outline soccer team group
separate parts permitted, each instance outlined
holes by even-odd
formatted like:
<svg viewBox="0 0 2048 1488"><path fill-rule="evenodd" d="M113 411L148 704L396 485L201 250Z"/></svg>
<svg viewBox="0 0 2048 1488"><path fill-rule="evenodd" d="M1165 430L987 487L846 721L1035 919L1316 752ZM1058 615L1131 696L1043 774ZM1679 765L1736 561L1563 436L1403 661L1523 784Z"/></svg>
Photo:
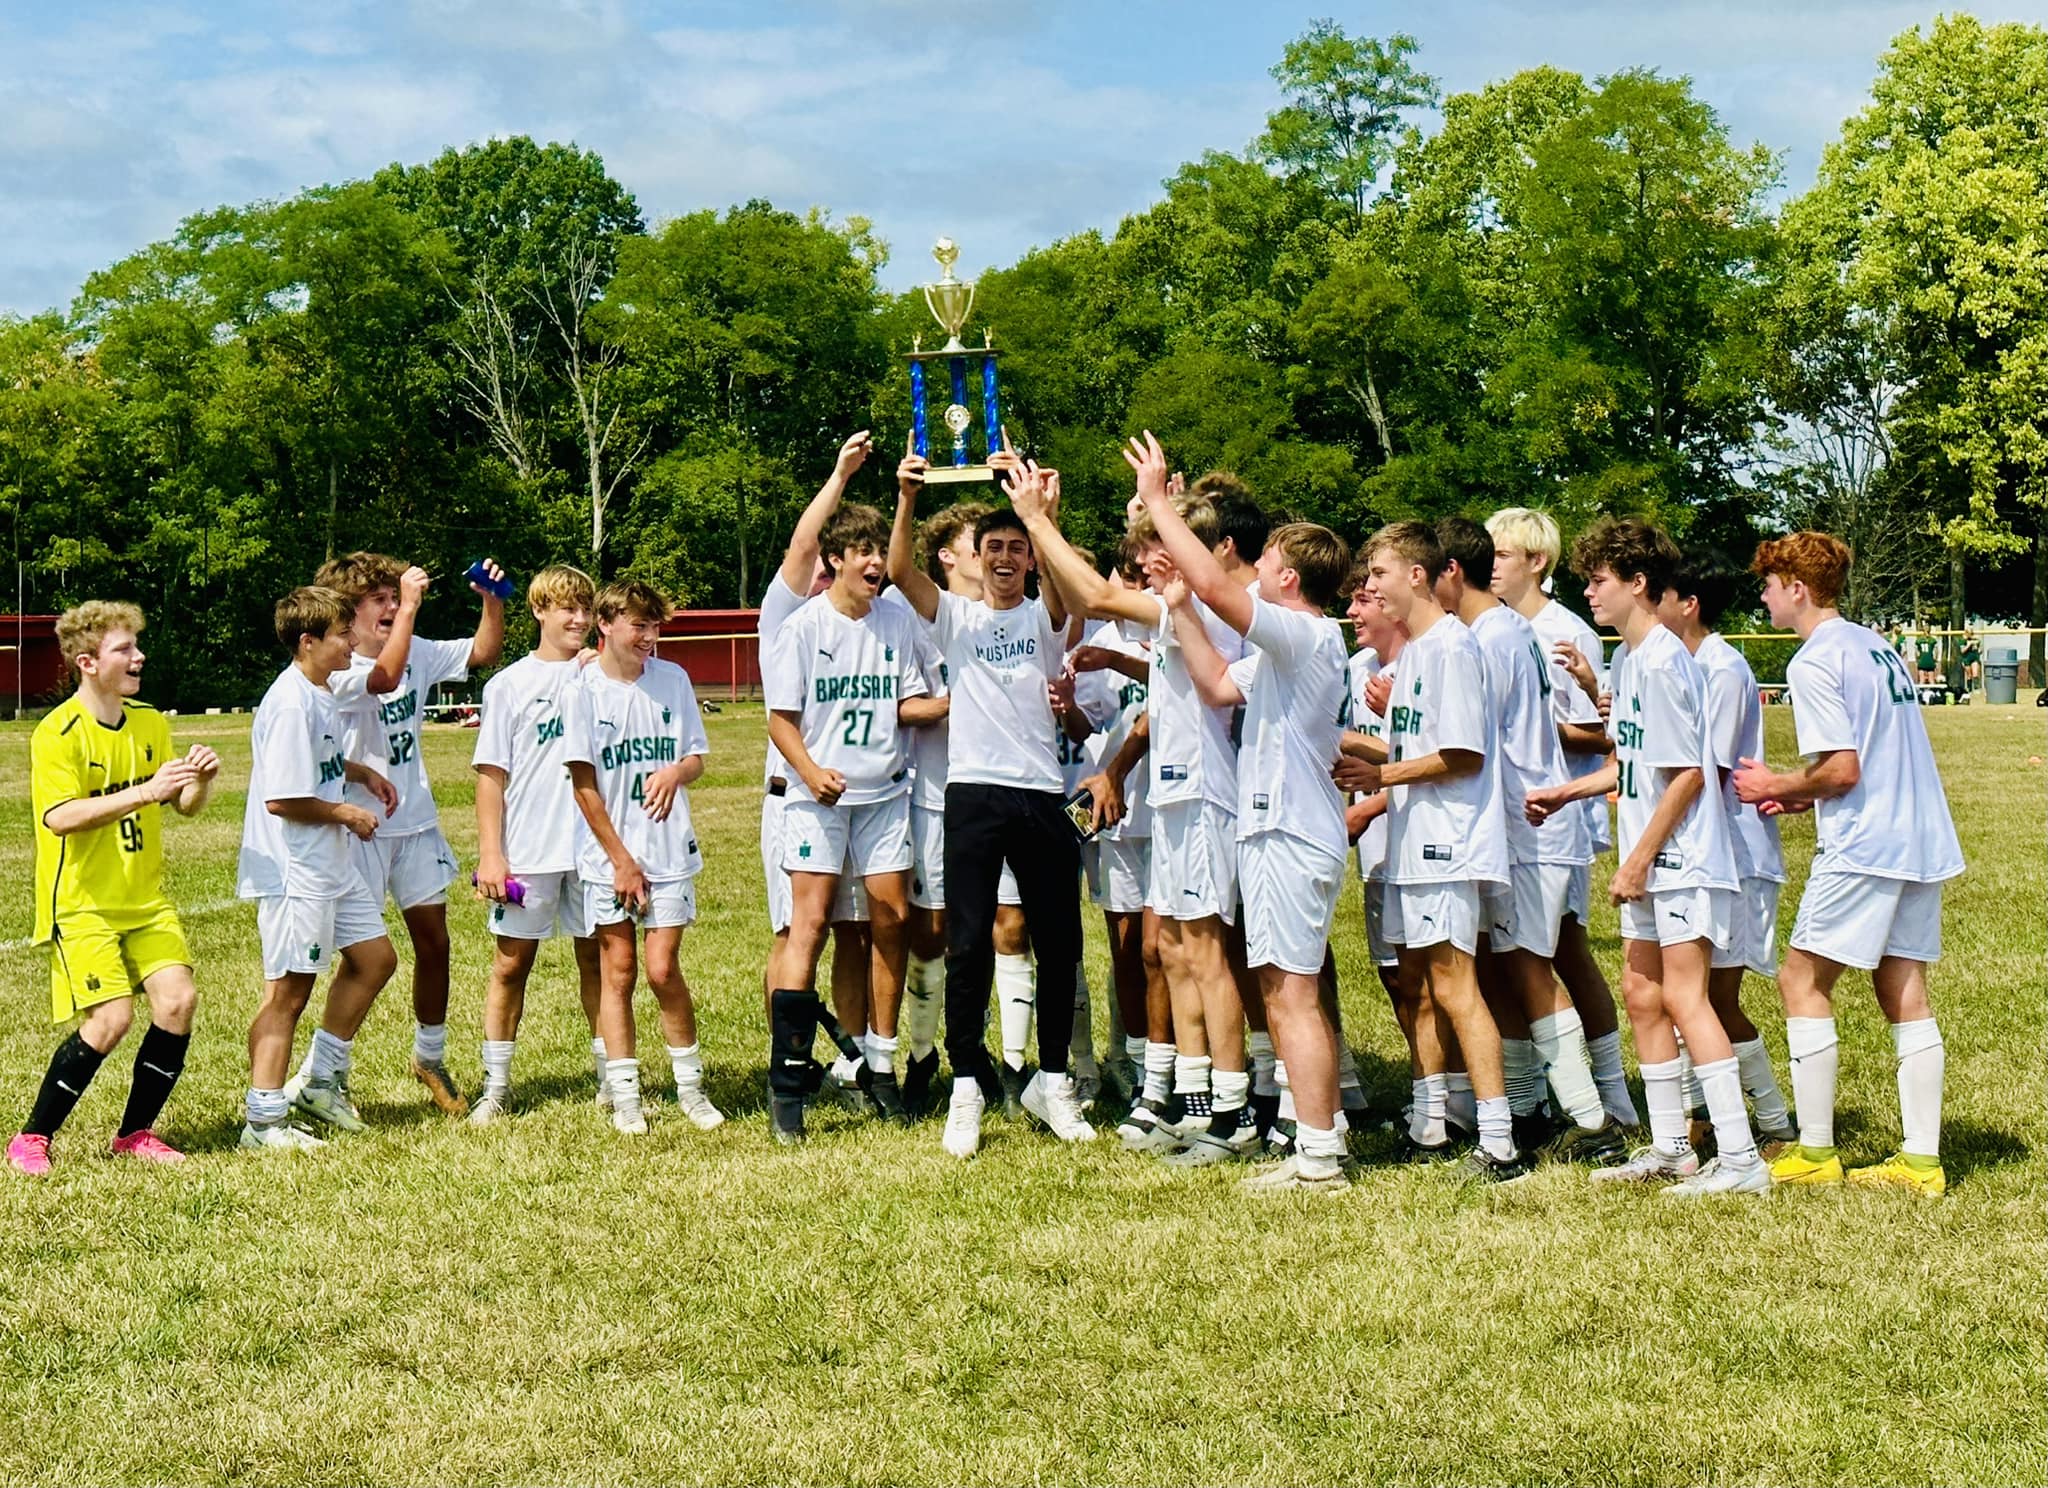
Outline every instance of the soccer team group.
<svg viewBox="0 0 2048 1488"><path fill-rule="evenodd" d="M1217 472L1185 485L1149 433L1123 451L1136 477L1125 537L1106 573L1060 532L1058 472L998 451L1004 503L958 503L917 522L926 462L902 458L895 518L841 497L874 445L857 433L802 516L759 611L769 731L760 842L773 941L763 981L773 1133L802 1142L807 1104L830 1097L903 1122L944 1110L943 1149L972 1157L992 1105L1070 1142L1096 1139L1090 1108L1127 1105L1115 1133L1126 1147L1184 1167L1263 1157L1242 1185L1260 1193L1344 1188L1369 1110L1339 1019L1330 931L1346 883L1361 883L1369 951L1406 1042L1412 1082L1395 1156L1501 1183L1552 1160L1684 1196L1856 1181L1939 1195L1943 1049L1926 982L1940 949L1941 884L1964 867L1912 683L1894 649L1835 609L1852 556L1834 537L1807 531L1761 543L1750 566L1772 621L1803 641L1788 673L1801 765L1767 766L1757 680L1713 626L1747 575L1635 518L1597 520L1569 551L1615 654L1548 590L1563 553L1557 524L1539 510L1383 526L1358 549L1319 524L1270 524L1240 481ZM446 642L412 634L429 575L361 552L332 561L275 607L286 665L256 711L237 891L255 903L265 985L250 1031L243 1148L302 1149L363 1126L349 1089L353 1039L399 961L383 913L394 902L413 949L413 1074L440 1109L482 1124L507 1118L524 993L542 941L572 941L601 1105L621 1134L646 1132L633 1003L642 976L653 993L682 1116L716 1127L680 948L703 863L688 801L709 746L689 676L654 652L670 603L653 587L548 567L527 588L538 645L485 683L475 754L478 868L496 948L482 1010L482 1088L469 1101L448 1070L449 892L459 877L420 758L422 707L434 687L500 661L505 583L486 562L475 634ZM53 1017L79 1023L56 1051L9 1161L25 1174L49 1171L52 1140L145 997L149 1013L114 1154L181 1161L154 1128L184 1065L195 1009L192 955L162 885L161 809L202 810L221 764L203 744L177 754L164 716L140 702L142 613L129 603L89 602L58 623L78 688L34 732L37 939L51 945ZM1891 1159L1845 1172L1834 1146L1835 984L1845 966L1867 969L1895 1039L1902 1145ZM1642 1115L1623 1072L1619 1012L1586 938L1593 892L1620 906L1625 1011L1641 1072ZM1776 955L1782 812L1815 811L1818 847L1782 965ZM1785 1010L1794 1117L1740 996L1746 971L1776 977ZM1111 975L1110 1052L1098 1060L1082 952L1082 893L1102 911ZM291 1071L297 1024L332 969L304 1062ZM1596 887L1592 865L1612 845L1617 867Z"/></svg>

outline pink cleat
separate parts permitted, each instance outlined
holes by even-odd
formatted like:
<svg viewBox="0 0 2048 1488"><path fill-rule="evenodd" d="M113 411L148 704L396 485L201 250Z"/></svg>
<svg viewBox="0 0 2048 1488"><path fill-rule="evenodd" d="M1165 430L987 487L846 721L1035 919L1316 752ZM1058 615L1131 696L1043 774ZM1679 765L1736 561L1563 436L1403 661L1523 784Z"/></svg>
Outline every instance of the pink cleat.
<svg viewBox="0 0 2048 1488"><path fill-rule="evenodd" d="M50 1172L51 1166L49 1138L40 1134L20 1133L11 1140L7 1149L8 1162L19 1172L28 1176L43 1176Z"/></svg>
<svg viewBox="0 0 2048 1488"><path fill-rule="evenodd" d="M116 1137L110 1145L110 1156L128 1155L150 1163L174 1164L186 1161L186 1155L168 1144L150 1129L145 1129L123 1137Z"/></svg>

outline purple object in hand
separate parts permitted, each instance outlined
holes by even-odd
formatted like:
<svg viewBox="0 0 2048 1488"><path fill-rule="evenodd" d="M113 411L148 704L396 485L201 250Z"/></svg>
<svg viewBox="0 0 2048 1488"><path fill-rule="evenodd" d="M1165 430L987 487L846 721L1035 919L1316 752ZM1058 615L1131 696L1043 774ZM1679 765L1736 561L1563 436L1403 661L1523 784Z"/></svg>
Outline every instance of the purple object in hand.
<svg viewBox="0 0 2048 1488"><path fill-rule="evenodd" d="M515 877L508 876L505 881L506 901L515 906L523 906L525 895L525 885ZM478 874L472 871L472 886L478 885Z"/></svg>

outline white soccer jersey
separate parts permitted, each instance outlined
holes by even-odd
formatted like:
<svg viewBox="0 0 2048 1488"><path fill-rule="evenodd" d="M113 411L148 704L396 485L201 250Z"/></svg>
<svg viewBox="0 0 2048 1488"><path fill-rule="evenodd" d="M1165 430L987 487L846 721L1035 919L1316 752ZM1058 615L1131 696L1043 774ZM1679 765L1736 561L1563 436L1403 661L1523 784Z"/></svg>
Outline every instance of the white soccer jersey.
<svg viewBox="0 0 2048 1488"><path fill-rule="evenodd" d="M604 806L620 839L650 881L672 881L694 877L703 866L685 789L677 791L668 819L656 823L644 808L647 778L690 755L708 754L708 741L691 681L680 665L650 657L636 682L620 682L607 675L598 661L582 669L581 686L571 690L566 760L592 764ZM578 812L578 870L583 879L602 884L613 881L611 861Z"/></svg>
<svg viewBox="0 0 2048 1488"><path fill-rule="evenodd" d="M1607 672L1601 638L1584 619L1552 598L1529 622L1536 633L1545 659L1549 665L1553 704L1558 722L1599 725L1601 721L1595 698L1588 696L1565 668L1554 659L1553 648L1559 642L1570 641L1589 662L1598 681L1605 685ZM1591 849L1603 849L1612 844L1608 803L1595 797L1580 804ZM1569 752L1564 757L1574 780L1605 767L1608 757L1602 752Z"/></svg>
<svg viewBox="0 0 2048 1488"><path fill-rule="evenodd" d="M1704 772L1704 787L1657 853L1645 885L1651 893L1696 888L1736 889L1739 885L1730 827L1715 785L1715 767L1708 727L1708 700L1705 674L1672 631L1653 624L1639 649L1623 645L1609 674L1613 700L1610 722L1618 765L1618 851L1625 857L1632 852L1661 804L1666 789L1665 770L1697 768Z"/></svg>
<svg viewBox="0 0 2048 1488"><path fill-rule="evenodd" d="M1069 797L1078 789L1082 781L1099 770L1105 730L1118 721L1121 709L1119 685L1126 680L1119 674L1105 670L1078 673L1075 678L1075 709L1089 726L1088 738L1076 741L1062 722L1057 748L1062 771L1062 789ZM1090 640L1104 644L1099 632Z"/></svg>
<svg viewBox="0 0 2048 1488"><path fill-rule="evenodd" d="M1091 677L1102 679L1100 685L1113 689L1117 710L1094 741L1097 766L1105 764L1121 750L1147 709L1148 684L1106 669L1081 676L1077 689ZM1125 815L1101 835L1112 840L1144 840L1151 836L1150 769L1142 760L1124 779ZM1150 663L1147 646L1128 637L1122 622L1105 622L1087 636L1087 643Z"/></svg>
<svg viewBox="0 0 2048 1488"><path fill-rule="evenodd" d="M577 660L547 661L531 653L494 674L485 685L473 766L492 766L506 773L503 844L508 867L515 876L571 872L576 868L578 813L567 770L567 729L571 692L583 685Z"/></svg>
<svg viewBox="0 0 2048 1488"><path fill-rule="evenodd" d="M942 593L931 636L943 656L951 689L948 766L949 782L999 785L1057 793L1062 784L1048 684L1060 672L1064 654L1063 634L1053 626L1042 601L1032 598L1003 611L951 593Z"/></svg>
<svg viewBox="0 0 2048 1488"><path fill-rule="evenodd" d="M1812 872L1853 872L1914 882L1936 882L1960 875L1965 866L1912 681L1900 659L1875 632L1838 617L1821 623L1801 646L1788 667L1798 749L1808 757L1846 748L1857 753L1860 780L1848 793L1817 803L1817 845Z"/></svg>
<svg viewBox="0 0 2048 1488"><path fill-rule="evenodd" d="M1155 627L1148 679L1147 705L1150 718L1151 802L1156 808L1187 801L1204 801L1234 812L1237 808L1237 749L1233 734L1233 709L1208 707L1200 698L1188 673L1165 599L1155 595L1159 618ZM1193 603L1210 641L1228 664L1244 655L1245 639L1196 599Z"/></svg>
<svg viewBox="0 0 2048 1488"><path fill-rule="evenodd" d="M1726 773L1720 783L1721 799L1731 824L1732 842L1740 876L1782 883L1786 881L1777 820L1740 801L1734 792L1733 773L1743 759L1763 760L1763 713L1754 673L1741 653L1715 632L1704 637L1693 657L1706 675L1709 704L1709 734L1717 767Z"/></svg>
<svg viewBox="0 0 2048 1488"><path fill-rule="evenodd" d="M757 615L757 653L763 673L764 693L768 682L767 673L781 626L806 602L806 597L791 589L783 579L779 568L763 596ZM772 742L767 745L764 767L764 785L777 778L789 779L790 771Z"/></svg>
<svg viewBox="0 0 2048 1488"><path fill-rule="evenodd" d="M943 811L946 782L948 778L949 724L946 719L907 730L907 747L913 783L913 803L922 810ZM907 617L914 640L914 660L927 696L941 698L949 695L949 678L944 658L933 640L930 627L924 624L897 587L888 587L874 600L877 607L887 606Z"/></svg>
<svg viewBox="0 0 2048 1488"><path fill-rule="evenodd" d="M1500 769L1506 837L1511 866L1549 863L1576 866L1592 861L1587 819L1581 811L1562 812L1539 828L1528 821L1523 805L1530 792L1572 779L1556 729L1549 668L1534 628L1507 605L1494 605L1482 614L1470 628L1485 661L1488 688L1501 731Z"/></svg>
<svg viewBox="0 0 2048 1488"><path fill-rule="evenodd" d="M1366 698L1367 685L1389 667L1383 664L1376 649L1368 646L1353 654L1347 663L1351 729L1375 738L1383 738L1385 719L1371 711ZM1384 811L1370 822L1356 841L1360 879L1371 880L1382 876L1386 857L1387 819Z"/></svg>
<svg viewBox="0 0 2048 1488"><path fill-rule="evenodd" d="M899 607L873 605L861 620L844 615L825 592L808 600L780 629L765 698L771 711L799 713L799 728L812 759L821 769L840 771L847 785L839 804L854 806L872 804L906 794L911 789L906 732L898 727L897 710L903 699L925 695L925 685L915 662L916 632ZM787 779L791 797L814 799L794 769Z"/></svg>
<svg viewBox="0 0 2048 1488"><path fill-rule="evenodd" d="M1246 699L1238 770L1237 837L1241 840L1267 834L1281 834L1314 843L1340 862L1347 848L1343 797L1331 778L1347 711L1346 647L1340 626L1330 618L1273 604L1254 596L1248 654L1231 667L1231 675Z"/></svg>
<svg viewBox="0 0 2048 1488"><path fill-rule="evenodd" d="M344 757L340 723L332 694L310 682L296 666L287 666L268 689L255 714L251 734L252 761L238 862L239 898L296 897L334 900L361 886L349 854L349 832L337 823L293 823L268 812L267 802L311 798L339 805L344 800Z"/></svg>
<svg viewBox="0 0 2048 1488"><path fill-rule="evenodd" d="M1386 881L1399 884L1450 882L1507 884L1509 863L1502 826L1498 720L1488 703L1482 655L1469 630L1453 616L1445 616L1405 643L1398 661L1398 678L1387 720L1390 761L1411 760L1449 749L1481 754L1481 768L1472 774L1418 784L1396 785L1390 791Z"/></svg>
<svg viewBox="0 0 2048 1488"><path fill-rule="evenodd" d="M414 638L398 687L382 694L368 695L366 683L376 658L354 653L348 669L356 696L344 708L344 747L350 758L383 762L377 766L398 793L398 805L390 819L383 818L383 808L364 786L350 783L344 798L379 814L379 837L409 836L435 828L440 822L424 767L420 739L424 705L434 687L444 682L467 680L471 640L434 641Z"/></svg>

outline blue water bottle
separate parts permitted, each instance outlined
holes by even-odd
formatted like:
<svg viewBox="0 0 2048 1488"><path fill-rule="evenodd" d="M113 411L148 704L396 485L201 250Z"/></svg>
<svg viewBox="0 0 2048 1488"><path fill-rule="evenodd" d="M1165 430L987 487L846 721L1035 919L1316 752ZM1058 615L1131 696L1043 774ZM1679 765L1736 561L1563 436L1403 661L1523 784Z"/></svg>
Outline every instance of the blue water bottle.
<svg viewBox="0 0 2048 1488"><path fill-rule="evenodd" d="M484 560L480 559L471 564L465 571L465 578L502 601L512 596L514 586L510 576L489 577Z"/></svg>

